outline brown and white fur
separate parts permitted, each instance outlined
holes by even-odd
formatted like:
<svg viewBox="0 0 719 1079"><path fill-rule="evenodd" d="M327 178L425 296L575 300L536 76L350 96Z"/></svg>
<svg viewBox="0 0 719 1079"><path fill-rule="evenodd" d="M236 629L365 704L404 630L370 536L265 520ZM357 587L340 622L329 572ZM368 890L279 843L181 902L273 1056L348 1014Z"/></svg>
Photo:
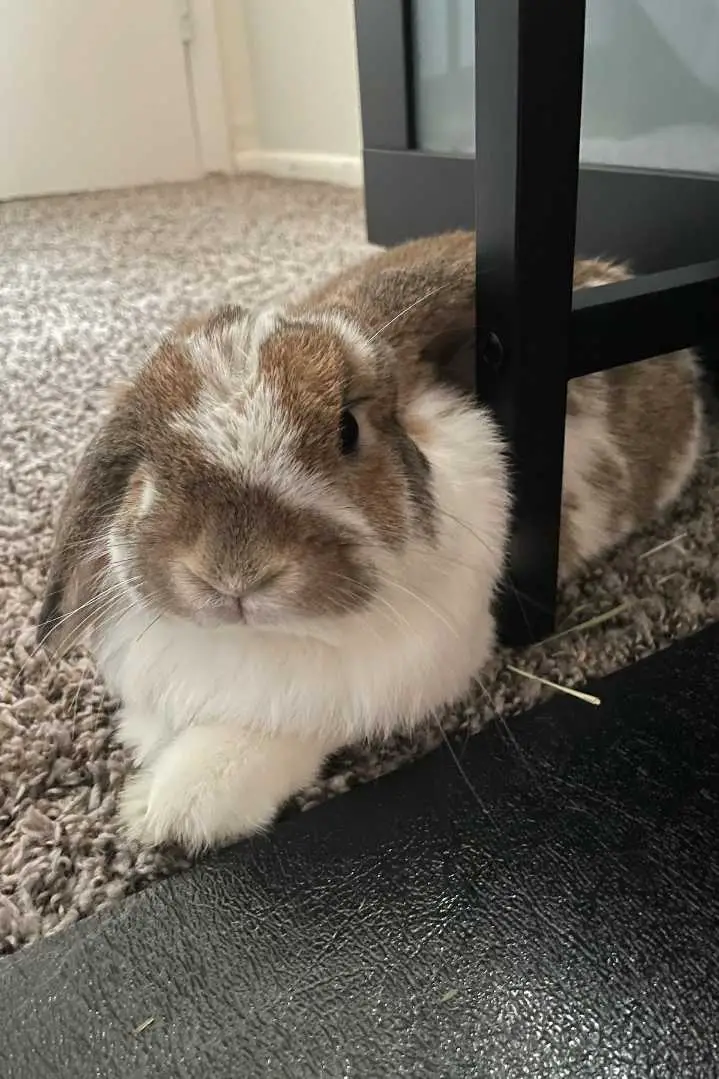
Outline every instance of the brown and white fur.
<svg viewBox="0 0 719 1079"><path fill-rule="evenodd" d="M348 742L410 726L464 692L494 646L493 601L507 549L510 493L503 443L491 415L442 383L438 372L456 336L473 328L475 304L475 251L471 235L451 234L384 252L329 282L300 305L254 314L232 307L183 328L166 340L119 396L71 484L58 529L39 635L65 647L85 629L109 685L122 699L118 731L139 766L126 787L121 813L131 834L145 844L176 840L193 850L266 827L283 801L314 778L328 754ZM687 355L592 376L569 387L562 542L563 572L594 556L677 495L694 466L702 424L693 358ZM601 262L577 266L577 284L598 284L624 272Z"/></svg>

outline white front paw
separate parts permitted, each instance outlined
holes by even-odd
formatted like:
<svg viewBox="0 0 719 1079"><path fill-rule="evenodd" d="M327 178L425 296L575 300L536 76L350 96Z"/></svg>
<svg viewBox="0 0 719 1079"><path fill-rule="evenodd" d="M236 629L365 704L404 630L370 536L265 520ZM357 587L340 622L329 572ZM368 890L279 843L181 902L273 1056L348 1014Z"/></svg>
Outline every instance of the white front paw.
<svg viewBox="0 0 719 1079"><path fill-rule="evenodd" d="M144 767L128 779L121 797L120 816L129 837L145 845L152 846L175 842L192 852L224 843L259 830L270 823L278 807L266 797L258 797L238 775L237 787L214 789L204 774L199 772L192 761L173 761L170 768L164 760L160 766Z"/></svg>
<svg viewBox="0 0 719 1079"><path fill-rule="evenodd" d="M184 731L152 761L129 778L121 799L120 816L129 836L147 846L176 841L192 853L208 846L219 845L260 830L269 825L284 801L310 781L318 771L325 753L325 747L313 741L282 737L263 737L220 727L196 727Z"/></svg>

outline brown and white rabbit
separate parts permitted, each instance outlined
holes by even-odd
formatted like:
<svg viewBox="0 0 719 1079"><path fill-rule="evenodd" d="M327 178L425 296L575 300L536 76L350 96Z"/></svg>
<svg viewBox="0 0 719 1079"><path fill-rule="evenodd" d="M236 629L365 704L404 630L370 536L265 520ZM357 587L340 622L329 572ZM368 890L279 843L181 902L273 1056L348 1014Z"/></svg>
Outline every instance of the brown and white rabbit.
<svg viewBox="0 0 719 1079"><path fill-rule="evenodd" d="M90 642L108 683L122 700L118 734L132 749L138 769L128 782L121 811L131 835L147 844L176 840L193 850L266 827L284 800L312 780L327 755L344 744L414 723L464 692L494 646L492 603L507 551L510 491L502 439L491 415L439 381L436 365L451 334L474 325L476 252L471 234L451 234L384 252L333 279L300 304L256 314L231 306L168 337L120 395L72 481L57 533L39 636L63 646L88 625ZM565 464L563 572L599 552L677 494L694 466L702 423L694 362L688 354L589 377L570 387ZM601 284L624 272L602 263L579 264L577 284Z"/></svg>

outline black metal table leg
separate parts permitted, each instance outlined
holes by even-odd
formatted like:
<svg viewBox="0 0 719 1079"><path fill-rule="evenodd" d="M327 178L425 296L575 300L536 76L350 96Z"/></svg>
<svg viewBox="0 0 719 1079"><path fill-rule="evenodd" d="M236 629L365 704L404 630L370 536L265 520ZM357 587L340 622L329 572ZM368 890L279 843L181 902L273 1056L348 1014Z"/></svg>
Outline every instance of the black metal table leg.
<svg viewBox="0 0 719 1079"><path fill-rule="evenodd" d="M503 637L513 643L528 643L552 631L554 618L567 380L568 375L584 41L584 0L476 0L476 221L478 248L478 324L482 332L492 331L501 343L503 359L498 371L489 372L479 356L478 385L496 407L512 447L516 507L508 584L502 619Z"/></svg>

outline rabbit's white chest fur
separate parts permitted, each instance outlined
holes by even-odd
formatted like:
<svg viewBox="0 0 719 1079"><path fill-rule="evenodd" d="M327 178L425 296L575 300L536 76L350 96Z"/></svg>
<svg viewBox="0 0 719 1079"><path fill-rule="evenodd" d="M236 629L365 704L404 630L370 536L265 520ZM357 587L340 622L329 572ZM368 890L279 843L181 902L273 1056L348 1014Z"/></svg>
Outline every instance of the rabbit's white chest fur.
<svg viewBox="0 0 719 1079"><path fill-rule="evenodd" d="M365 616L350 616L333 641L239 627L204 629L176 619L162 619L152 626L152 618L139 611L109 633L102 647L105 675L124 701L119 735L137 749L140 759L189 726L213 723L273 734L318 735L337 745L420 720L430 711L462 693L489 653L494 638L490 608L491 584L482 590L467 581L448 580L441 572L430 571L384 588L380 601Z"/></svg>
<svg viewBox="0 0 719 1079"><path fill-rule="evenodd" d="M131 785L126 816L141 813L148 819L149 775L165 771L163 762L171 752L173 781L160 797L164 804L188 801L188 784L209 782L208 776L250 746L251 769L264 771L263 802L275 785L272 807L314 775L326 753L349 742L416 722L465 691L492 648L495 629L490 605L503 568L509 507L506 475L501 443L492 420L485 412L459 406L455 396L435 387L414 404L411 419L424 434L421 447L432 467L434 500L439 509L434 544L415 541L382 566L385 584L366 610L316 623L299 633L235 626L209 628L137 608L105 627L94 647L109 685L123 700L118 734L151 769L142 771L143 794ZM249 807L238 789L229 812L233 823L207 823L208 832L236 834L250 825L237 817L240 805L254 828L272 814ZM261 763L256 762L257 744L269 747ZM184 739L186 746L179 775L177 758ZM281 748L293 747L285 764Z"/></svg>

